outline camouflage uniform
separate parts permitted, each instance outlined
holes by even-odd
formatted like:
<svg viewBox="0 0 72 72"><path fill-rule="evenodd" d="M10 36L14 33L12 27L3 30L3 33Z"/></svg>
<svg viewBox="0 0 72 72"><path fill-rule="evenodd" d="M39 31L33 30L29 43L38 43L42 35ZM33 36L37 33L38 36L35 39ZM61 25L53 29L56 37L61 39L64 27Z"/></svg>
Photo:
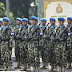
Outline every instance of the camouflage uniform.
<svg viewBox="0 0 72 72"><path fill-rule="evenodd" d="M28 25L26 28L22 27L20 33L21 42L19 44L20 51L20 55L21 63L25 65L23 66L27 66L28 62L28 44L26 40L27 39L28 31Z"/></svg>
<svg viewBox="0 0 72 72"><path fill-rule="evenodd" d="M46 38L45 40L44 35L45 35L47 31L46 30L46 24L43 29L43 27L41 27L40 32L41 35L40 36L39 44L40 48L40 53L42 58L43 64L43 68L47 68L45 66L49 65L48 64L48 42L46 42ZM43 33L43 34L42 35L42 33Z"/></svg>
<svg viewBox="0 0 72 72"><path fill-rule="evenodd" d="M4 27L1 29L2 36L1 49L1 53L2 61L4 69L5 70L6 70L10 67L11 63L11 49L10 42L11 44L10 40L11 38L10 32L11 34L11 30L9 26L7 26L5 30Z"/></svg>
<svg viewBox="0 0 72 72"><path fill-rule="evenodd" d="M65 51L65 48L66 48L66 42L67 42L67 29L65 28L65 26L63 26L63 28L58 27L56 31L56 34L55 34L55 41L57 42L55 44L56 45L55 53L56 53L56 64L58 66L61 68L61 70L63 69L64 71L66 67L66 51ZM61 34L62 31L64 30L64 32ZM65 30L64 29L65 29ZM61 34L61 35L60 34ZM60 35L60 36L59 35ZM58 36L59 36L59 37ZM57 37L58 37L58 38Z"/></svg>
<svg viewBox="0 0 72 72"><path fill-rule="evenodd" d="M20 37L20 33L21 27L17 28L16 26L14 32L15 45L15 52L16 60L18 63L18 68L20 65L20 61L21 63L20 58L20 41L21 43Z"/></svg>
<svg viewBox="0 0 72 72"><path fill-rule="evenodd" d="M72 35L71 37L72 33L72 25L70 24L67 25L68 29L68 33L67 36L68 34L67 43L66 49L67 55L67 62L70 63L71 66L72 58ZM70 66L69 65L69 67L70 67Z"/></svg>
<svg viewBox="0 0 72 72"><path fill-rule="evenodd" d="M39 32L40 28L38 27L36 31L33 35L31 40L28 42L28 46L29 56L29 66L33 66L34 68L38 68L40 64L39 51L39 46L38 48L39 44L39 40L38 42L39 38ZM29 33L31 33L29 35L34 31L37 26L37 25L33 28L34 27L30 27Z"/></svg>
<svg viewBox="0 0 72 72"><path fill-rule="evenodd" d="M2 64L1 53L1 38L0 41L0 66ZM0 27L0 39L1 37L1 31L2 27Z"/></svg>
<svg viewBox="0 0 72 72"><path fill-rule="evenodd" d="M55 42L52 41L52 39L53 39L55 35L54 31L57 26L55 24L54 27L50 27L52 26L48 27L46 34L46 36L49 38L46 39L48 51L48 57L47 55L48 59L47 57L48 61L52 67L53 70L53 68L56 64L56 60L55 56L56 58L55 51Z"/></svg>

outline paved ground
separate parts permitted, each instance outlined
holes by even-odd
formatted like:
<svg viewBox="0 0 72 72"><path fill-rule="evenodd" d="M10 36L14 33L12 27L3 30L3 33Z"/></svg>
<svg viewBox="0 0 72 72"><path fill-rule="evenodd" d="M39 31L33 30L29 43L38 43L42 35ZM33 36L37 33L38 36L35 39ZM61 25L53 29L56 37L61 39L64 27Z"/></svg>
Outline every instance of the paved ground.
<svg viewBox="0 0 72 72"><path fill-rule="evenodd" d="M13 65L11 69L11 71L20 71L20 69L15 69L16 65L17 67L17 62L15 62L15 55L13 53L12 58L13 64L12 62ZM55 72L57 71L45 70L41 70L37 71L34 72ZM66 70L66 72L72 72L72 70ZM27 71L30 72L32 71ZM24 72L26 72L25 70ZM42 66L42 63L41 64Z"/></svg>

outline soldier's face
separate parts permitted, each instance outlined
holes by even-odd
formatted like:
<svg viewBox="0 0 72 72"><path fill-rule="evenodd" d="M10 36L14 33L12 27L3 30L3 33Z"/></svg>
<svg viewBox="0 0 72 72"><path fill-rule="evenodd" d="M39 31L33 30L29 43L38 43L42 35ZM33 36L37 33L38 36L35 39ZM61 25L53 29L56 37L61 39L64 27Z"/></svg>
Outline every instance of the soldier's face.
<svg viewBox="0 0 72 72"><path fill-rule="evenodd" d="M8 22L4 21L3 20L3 25L8 25Z"/></svg>
<svg viewBox="0 0 72 72"><path fill-rule="evenodd" d="M72 20L68 19L67 20L68 24L71 24L72 22Z"/></svg>
<svg viewBox="0 0 72 72"><path fill-rule="evenodd" d="M0 22L0 27L2 24L2 22Z"/></svg>
<svg viewBox="0 0 72 72"><path fill-rule="evenodd" d="M45 24L46 26L46 22L42 22L43 27Z"/></svg>
<svg viewBox="0 0 72 72"><path fill-rule="evenodd" d="M64 23L64 21L59 21L59 25L63 25Z"/></svg>
<svg viewBox="0 0 72 72"><path fill-rule="evenodd" d="M23 21L22 22L23 26L26 26L28 23L29 22Z"/></svg>
<svg viewBox="0 0 72 72"><path fill-rule="evenodd" d="M20 25L21 23L21 21L17 20L16 21L17 25Z"/></svg>
<svg viewBox="0 0 72 72"><path fill-rule="evenodd" d="M33 25L37 24L37 21L32 19L31 22L32 26Z"/></svg>
<svg viewBox="0 0 72 72"><path fill-rule="evenodd" d="M52 20L50 21L51 25L54 25L55 23L56 22Z"/></svg>

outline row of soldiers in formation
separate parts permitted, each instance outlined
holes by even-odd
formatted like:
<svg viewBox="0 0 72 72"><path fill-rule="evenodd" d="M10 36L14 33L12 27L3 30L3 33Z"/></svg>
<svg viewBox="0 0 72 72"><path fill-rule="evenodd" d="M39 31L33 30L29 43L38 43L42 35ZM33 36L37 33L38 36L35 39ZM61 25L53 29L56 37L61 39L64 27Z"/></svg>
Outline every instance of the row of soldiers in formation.
<svg viewBox="0 0 72 72"><path fill-rule="evenodd" d="M64 72L67 67L68 64L68 68L71 68L72 58L72 23L71 25L72 21L72 17L68 17L67 20L68 24L65 28L64 23L65 19L62 17L58 18L59 24L59 26L56 26L55 21L56 23L56 19L54 18L50 18L50 24L51 24L49 27L49 22L47 25L47 20L44 18L41 19L41 23L40 24L36 24L38 23L38 18L36 16L32 16L31 19L31 25L28 25L28 19L26 18L20 19L22 18L17 18L16 21L17 26L15 27L14 28L14 32L12 31L10 26L9 23L10 22L9 18L5 17L4 16L3 20L4 21L0 20L0 63L3 67L3 70L7 70L6 71L11 69L11 63L12 63L11 59L12 49L12 45L11 38L13 37L15 41L15 53L16 59L18 66L17 64L17 68L21 68L19 67L23 66L23 71L28 70L38 70L40 69L40 57L42 58L43 63L43 67L41 67L41 68L46 69L47 69L48 64L52 65L51 66L51 70L56 70L58 66L60 68L61 72L62 72L63 70ZM3 23L3 27L2 25Z"/></svg>

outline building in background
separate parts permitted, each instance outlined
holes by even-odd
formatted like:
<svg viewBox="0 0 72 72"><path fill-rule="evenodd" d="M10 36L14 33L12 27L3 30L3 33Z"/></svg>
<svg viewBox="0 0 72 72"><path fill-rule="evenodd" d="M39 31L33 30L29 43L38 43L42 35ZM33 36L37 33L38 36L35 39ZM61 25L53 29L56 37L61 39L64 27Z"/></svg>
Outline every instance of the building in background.
<svg viewBox="0 0 72 72"><path fill-rule="evenodd" d="M72 0L36 0L34 1L40 5L42 6L40 6L41 10L38 15L39 19L43 17L45 17L48 21L49 23L49 18L51 17L55 17L57 20L58 17L62 17L67 18L68 16L72 16Z"/></svg>

